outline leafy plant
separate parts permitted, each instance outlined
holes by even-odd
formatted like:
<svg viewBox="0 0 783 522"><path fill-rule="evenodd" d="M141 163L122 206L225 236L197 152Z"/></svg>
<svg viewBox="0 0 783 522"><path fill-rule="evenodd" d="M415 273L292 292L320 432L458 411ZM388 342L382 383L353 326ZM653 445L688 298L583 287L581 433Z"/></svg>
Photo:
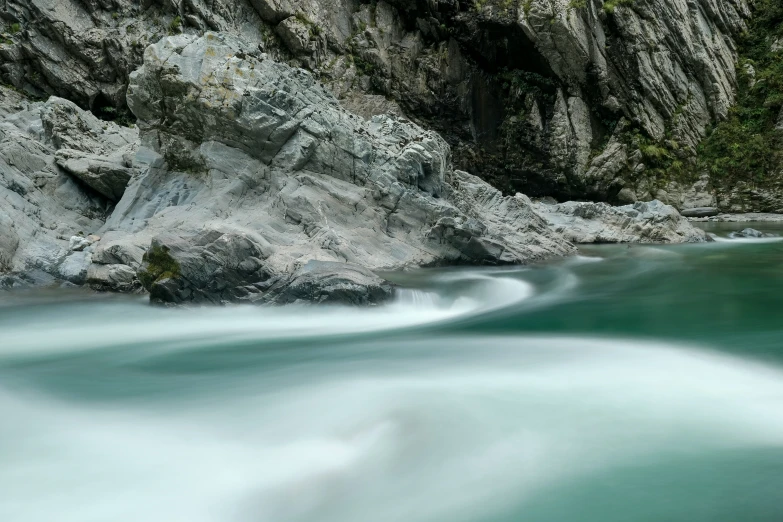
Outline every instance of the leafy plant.
<svg viewBox="0 0 783 522"><path fill-rule="evenodd" d="M168 28L170 34L174 34L179 32L182 24L182 21L180 16L176 16L170 23Z"/></svg>
<svg viewBox="0 0 783 522"><path fill-rule="evenodd" d="M748 31L740 40L740 59L737 71L739 86L736 104L731 110L726 120L716 125L699 148L699 166L717 178L727 181L741 180L762 181L779 172L783 163L783 132L777 129L778 119L783 109L783 51L773 51L773 42L783 37L783 4L777 0L757 0L754 6L754 15L750 22Z"/></svg>

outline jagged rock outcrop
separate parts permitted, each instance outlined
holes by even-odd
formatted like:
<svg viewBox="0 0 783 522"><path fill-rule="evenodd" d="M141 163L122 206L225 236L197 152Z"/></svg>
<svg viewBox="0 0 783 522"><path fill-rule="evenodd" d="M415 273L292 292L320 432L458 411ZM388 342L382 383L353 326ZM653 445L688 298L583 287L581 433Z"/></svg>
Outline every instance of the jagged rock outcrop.
<svg viewBox="0 0 783 522"><path fill-rule="evenodd" d="M131 72L141 64L143 49L167 34L217 31L238 36L247 44L244 52L265 51L272 58L309 68L350 109L368 118L386 111L404 115L441 133L453 147L457 168L477 173L507 194L519 191L535 196L576 197L615 201L650 200L667 184L651 167L650 142L677 151L675 161L686 163L707 126L724 117L735 96L735 37L743 31L750 11L746 0L637 0L630 2L551 0L380 0L368 3L357 0L193 0L80 2L76 0L7 0L2 15L8 21L0 49L0 75L6 81L40 96L53 94L66 97L108 119L125 116L125 92Z"/></svg>
<svg viewBox="0 0 783 522"><path fill-rule="evenodd" d="M702 242L710 240L704 231L695 227L678 213L675 209L656 200L649 202L640 202L630 205L617 207L602 203L580 202L569 202L558 204L536 203L535 208L554 230L562 234L568 240L575 243L685 243Z"/></svg>
<svg viewBox="0 0 783 522"><path fill-rule="evenodd" d="M92 249L80 246L71 248L71 238L84 236L99 230L111 206L109 201L98 193L86 188L58 166L57 154L61 151L83 149L106 152L123 144L133 149L137 140L137 131L98 120L90 114L82 111L71 102L54 97L45 103L30 103L24 96L0 86L0 275L0 283L3 287L21 284L45 284L59 280L79 284L84 283ZM111 160L106 156L100 160L110 164Z"/></svg>
<svg viewBox="0 0 783 522"><path fill-rule="evenodd" d="M369 122L349 112L307 72L267 59L233 36L208 33L203 37L178 36L166 38L146 50L144 65L132 75L127 97L141 132L140 162L150 167L132 181L101 233L105 239L130 251L153 244L161 249L158 264L147 259L145 285L160 301L226 301L264 297L267 281L288 277L313 260L359 265L371 269L390 269L446 263L523 263L572 252L574 247L549 230L524 196L506 197L476 177L452 169L449 146L437 135L399 118L379 116Z"/></svg>
<svg viewBox="0 0 783 522"><path fill-rule="evenodd" d="M153 301L168 303L217 303L243 301L281 304L304 301L372 304L391 297L392 288L371 271L440 264L524 263L574 253L571 241L605 241L605 236L589 232L608 227L626 228L612 237L618 241L683 241L689 233L672 208L655 206L613 210L607 206L576 212L591 222L577 222L578 238L557 223L573 218L579 203L545 209L547 220L541 218L526 195L505 196L478 177L453 168L450 146L437 134L397 116L359 117L347 110L311 73L278 62L241 39L228 34L208 33L201 37L186 35L167 37L146 49L144 65L129 77L128 104L138 118L138 129L102 121L68 101L55 97L32 104L14 91L2 88L0 159L6 163L0 194L9 202L1 211L0 259L3 285L65 281L101 289L128 292L146 288Z"/></svg>

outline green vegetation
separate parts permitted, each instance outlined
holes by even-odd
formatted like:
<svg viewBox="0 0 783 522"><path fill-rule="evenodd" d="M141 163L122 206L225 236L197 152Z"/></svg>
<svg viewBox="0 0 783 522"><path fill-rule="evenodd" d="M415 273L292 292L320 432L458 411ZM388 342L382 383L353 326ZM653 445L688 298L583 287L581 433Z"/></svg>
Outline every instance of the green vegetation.
<svg viewBox="0 0 783 522"><path fill-rule="evenodd" d="M174 34L179 32L181 28L182 22L181 18L180 16L176 16L170 23L168 27L169 31L170 34Z"/></svg>
<svg viewBox="0 0 783 522"><path fill-rule="evenodd" d="M12 34L16 34L20 32L21 30L21 25L18 23L13 23L10 27L10 31Z"/></svg>
<svg viewBox="0 0 783 522"><path fill-rule="evenodd" d="M642 155L642 161L646 168L643 175L647 178L655 180L659 183L683 179L690 174L687 168L688 152L682 151L678 142L671 138L671 133L667 131L667 137L660 141L652 140L637 128L633 128L624 137L631 150L639 150Z"/></svg>
<svg viewBox="0 0 783 522"><path fill-rule="evenodd" d="M137 274L144 288L148 290L157 282L167 279L173 279L181 276L181 268L179 264L170 254L169 248L165 246L152 246L144 255L143 259L147 266Z"/></svg>
<svg viewBox="0 0 783 522"><path fill-rule="evenodd" d="M761 181L778 172L783 164L783 132L775 129L783 104L783 49L773 51L776 42L783 42L783 4L779 0L757 0L754 6L754 15L749 24L749 31L740 39L740 60L738 66L739 89L736 105L731 110L727 119L716 126L699 148L699 167L708 172L717 180L733 181L738 180Z"/></svg>
<svg viewBox="0 0 783 522"><path fill-rule="evenodd" d="M378 70L377 66L371 62L364 59L357 55L351 55L352 61L355 66L357 71L360 75L371 76Z"/></svg>
<svg viewBox="0 0 783 522"><path fill-rule="evenodd" d="M603 10L607 13L611 14L614 13L615 9L620 6L628 6L633 4L635 0L606 0L603 6Z"/></svg>

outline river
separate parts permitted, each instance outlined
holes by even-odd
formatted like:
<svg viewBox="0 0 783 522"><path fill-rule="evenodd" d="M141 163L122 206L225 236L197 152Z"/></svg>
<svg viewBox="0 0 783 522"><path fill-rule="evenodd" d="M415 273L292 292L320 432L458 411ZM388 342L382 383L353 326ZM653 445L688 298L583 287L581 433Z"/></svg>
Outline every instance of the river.
<svg viewBox="0 0 783 522"><path fill-rule="evenodd" d="M680 246L596 246L583 248L579 257L530 268L429 270L391 275L403 288L395 304L369 309L244 307L168 309L149 307L142 298L67 291L0 294L0 520L7 522L437 522L779 522L783 521L783 243L780 239L731 240L726 233L743 225L710 225L719 242Z"/></svg>

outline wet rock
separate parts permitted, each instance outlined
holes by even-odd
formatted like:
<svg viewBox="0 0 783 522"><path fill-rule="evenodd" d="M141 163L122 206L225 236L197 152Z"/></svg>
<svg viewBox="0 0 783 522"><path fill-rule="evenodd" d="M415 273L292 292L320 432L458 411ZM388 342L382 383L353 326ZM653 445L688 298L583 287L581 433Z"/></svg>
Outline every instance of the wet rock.
<svg viewBox="0 0 783 522"><path fill-rule="evenodd" d="M370 271L358 265L336 262L310 261L290 276L274 283L257 301L273 304L314 303L360 305L364 306L379 304L389 300L393 297L393 286Z"/></svg>
<svg viewBox="0 0 783 522"><path fill-rule="evenodd" d="M742 230L730 233L728 237L735 238L762 238L777 237L777 234L765 233L752 228L746 228Z"/></svg>

